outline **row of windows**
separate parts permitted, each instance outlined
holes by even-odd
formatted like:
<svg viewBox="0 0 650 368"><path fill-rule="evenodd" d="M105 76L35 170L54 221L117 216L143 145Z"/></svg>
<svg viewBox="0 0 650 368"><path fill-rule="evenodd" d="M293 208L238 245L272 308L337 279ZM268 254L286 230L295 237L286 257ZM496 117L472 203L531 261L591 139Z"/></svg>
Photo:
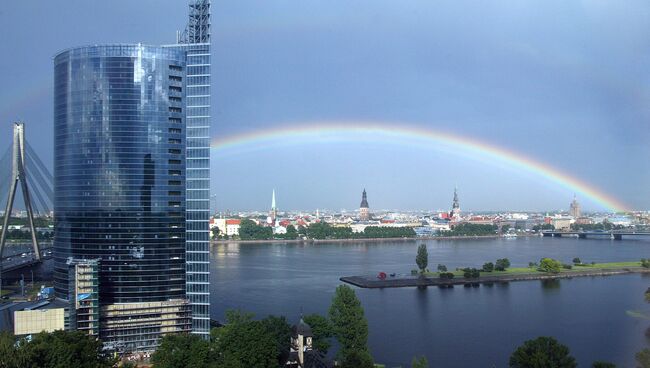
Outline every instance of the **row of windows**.
<svg viewBox="0 0 650 368"><path fill-rule="evenodd" d="M187 135L191 137L209 137L210 135L210 129L207 127L188 127L187 131Z"/></svg>
<svg viewBox="0 0 650 368"><path fill-rule="evenodd" d="M205 200L199 200L201 201L193 200L187 200L186 203L186 208L189 210L209 210L209 206L210 202Z"/></svg>
<svg viewBox="0 0 650 368"><path fill-rule="evenodd" d="M187 84L188 86L197 85L209 85L210 81L210 76L202 75L204 76L188 76L187 79Z"/></svg>
<svg viewBox="0 0 650 368"><path fill-rule="evenodd" d="M209 189L209 179L192 179L194 180L187 181L186 185L188 190L193 189Z"/></svg>
<svg viewBox="0 0 650 368"><path fill-rule="evenodd" d="M209 85L195 86L188 85L186 86L187 92L187 97L194 96L208 95L211 93Z"/></svg>
<svg viewBox="0 0 650 368"><path fill-rule="evenodd" d="M188 170L186 171L186 175L187 179L192 179L196 178L201 179L209 179L209 170L210 169L207 168L203 169L194 169Z"/></svg>

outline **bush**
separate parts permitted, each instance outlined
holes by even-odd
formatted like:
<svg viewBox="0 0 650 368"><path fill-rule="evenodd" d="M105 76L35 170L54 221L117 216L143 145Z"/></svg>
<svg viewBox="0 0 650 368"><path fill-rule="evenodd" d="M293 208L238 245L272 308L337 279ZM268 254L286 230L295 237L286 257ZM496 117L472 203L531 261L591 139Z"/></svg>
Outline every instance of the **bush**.
<svg viewBox="0 0 650 368"><path fill-rule="evenodd" d="M642 259L641 260L641 266L645 268L650 268L650 259L646 259L644 258Z"/></svg>
<svg viewBox="0 0 650 368"><path fill-rule="evenodd" d="M538 264L535 262L529 262L528 266L532 268L537 266Z"/></svg>
<svg viewBox="0 0 650 368"><path fill-rule="evenodd" d="M578 265L582 263L580 259L581 258L576 257L571 261L576 265Z"/></svg>
<svg viewBox="0 0 650 368"><path fill-rule="evenodd" d="M488 262L484 264L482 268L482 271L487 272L492 272L494 269L494 264L492 262Z"/></svg>
<svg viewBox="0 0 650 368"><path fill-rule="evenodd" d="M447 269L446 265L440 264L438 264L437 268L438 272L447 272Z"/></svg>
<svg viewBox="0 0 650 368"><path fill-rule="evenodd" d="M411 275L414 275L412 276L418 275L419 271L416 269L412 269L411 271Z"/></svg>
<svg viewBox="0 0 650 368"><path fill-rule="evenodd" d="M494 269L498 271L504 271L508 268L510 267L510 262L508 258L504 258L502 259L497 259Z"/></svg>
<svg viewBox="0 0 650 368"><path fill-rule="evenodd" d="M539 337L535 339L526 341L514 351L509 360L509 367L514 368L546 367L563 368L574 368L578 366L575 360L571 355L568 348L560 343L555 339L551 337Z"/></svg>
<svg viewBox="0 0 650 368"><path fill-rule="evenodd" d="M564 269L568 269L568 270L572 269L572 265L568 264L562 264L562 266Z"/></svg>
<svg viewBox="0 0 650 368"><path fill-rule="evenodd" d="M454 274L450 272L443 272L439 274L439 277L442 279L452 279L454 278Z"/></svg>
<svg viewBox="0 0 650 368"><path fill-rule="evenodd" d="M474 268L465 268L462 270L464 273L464 277L467 278L479 278L480 276L480 272L478 269Z"/></svg>

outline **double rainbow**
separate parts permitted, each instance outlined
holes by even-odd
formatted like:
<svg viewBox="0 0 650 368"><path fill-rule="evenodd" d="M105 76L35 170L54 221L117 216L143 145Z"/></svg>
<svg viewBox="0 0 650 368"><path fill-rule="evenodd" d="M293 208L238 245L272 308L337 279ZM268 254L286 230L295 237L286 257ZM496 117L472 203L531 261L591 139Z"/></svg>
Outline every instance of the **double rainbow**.
<svg viewBox="0 0 650 368"><path fill-rule="evenodd" d="M406 125L402 123L385 123L350 121L336 121L334 122L318 122L269 128L241 134L213 138L211 148L216 151L225 151L235 149L256 149L293 142L343 141L347 140L362 141L385 141L389 143L405 142L410 145L416 145L437 149L446 149L464 156L495 162L538 176L569 190L613 212L627 212L630 208L620 201L595 187L577 178L541 162L514 151L472 138L441 131Z"/></svg>

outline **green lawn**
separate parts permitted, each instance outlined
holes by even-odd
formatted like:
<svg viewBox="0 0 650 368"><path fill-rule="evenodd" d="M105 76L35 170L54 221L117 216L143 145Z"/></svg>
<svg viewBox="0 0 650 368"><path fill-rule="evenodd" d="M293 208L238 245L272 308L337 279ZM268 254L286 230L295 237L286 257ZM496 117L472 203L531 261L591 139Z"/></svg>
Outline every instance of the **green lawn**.
<svg viewBox="0 0 650 368"><path fill-rule="evenodd" d="M567 273L578 272L588 270L611 269L635 267L640 267L641 263L637 260L632 262L617 262L588 264L583 264L578 266L574 265L572 269L562 269L560 273ZM512 267L514 268L509 268L504 271L485 272L481 271L481 276L496 276L505 275L526 274L543 273L545 272L538 271L536 267ZM435 278L439 277L439 272L427 272L424 276ZM462 278L464 273L461 271L449 271L454 274L454 278Z"/></svg>

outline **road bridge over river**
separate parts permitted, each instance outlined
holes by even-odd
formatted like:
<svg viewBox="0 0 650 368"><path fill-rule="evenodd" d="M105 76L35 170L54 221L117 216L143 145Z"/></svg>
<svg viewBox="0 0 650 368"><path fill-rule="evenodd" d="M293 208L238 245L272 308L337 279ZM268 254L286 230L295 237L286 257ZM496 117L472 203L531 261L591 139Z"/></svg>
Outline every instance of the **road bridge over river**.
<svg viewBox="0 0 650 368"><path fill-rule="evenodd" d="M604 231L561 231L549 230L541 232L544 237L574 237L584 239L588 237L605 237L616 240L622 240L623 236L638 236L645 237L650 236L650 232L646 231L632 231L626 230Z"/></svg>

